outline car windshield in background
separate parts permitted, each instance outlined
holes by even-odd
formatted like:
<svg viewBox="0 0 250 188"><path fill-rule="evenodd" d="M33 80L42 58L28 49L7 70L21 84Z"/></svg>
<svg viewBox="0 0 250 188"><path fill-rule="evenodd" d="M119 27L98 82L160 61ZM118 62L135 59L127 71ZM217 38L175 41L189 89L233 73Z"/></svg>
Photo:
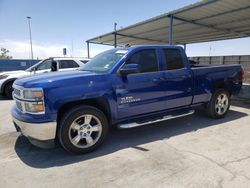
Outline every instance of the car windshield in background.
<svg viewBox="0 0 250 188"><path fill-rule="evenodd" d="M99 72L103 73L107 72L111 69L112 69L115 64L125 55L127 54L128 50L114 50L110 51L104 52L96 56L92 59L82 68L79 70L86 71Z"/></svg>
<svg viewBox="0 0 250 188"><path fill-rule="evenodd" d="M33 71L35 67L38 67L36 66L44 61L43 59L42 61L40 61L34 65L25 70L25 71L30 72L32 72Z"/></svg>

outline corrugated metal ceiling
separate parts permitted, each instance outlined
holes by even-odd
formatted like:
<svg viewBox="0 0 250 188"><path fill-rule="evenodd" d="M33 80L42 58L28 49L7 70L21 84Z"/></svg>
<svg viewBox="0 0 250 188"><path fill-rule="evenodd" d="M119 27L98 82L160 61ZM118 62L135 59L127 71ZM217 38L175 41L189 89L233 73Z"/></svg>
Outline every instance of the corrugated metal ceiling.
<svg viewBox="0 0 250 188"><path fill-rule="evenodd" d="M169 17L171 14L174 18L173 23L173 44L183 44L194 43L237 38L246 37L250 36L250 0L205 0L191 5L150 19L121 29L116 31L117 41L117 45L123 46L121 45L154 44L168 44L169 26ZM88 42L101 44L114 45L114 31L88 40Z"/></svg>

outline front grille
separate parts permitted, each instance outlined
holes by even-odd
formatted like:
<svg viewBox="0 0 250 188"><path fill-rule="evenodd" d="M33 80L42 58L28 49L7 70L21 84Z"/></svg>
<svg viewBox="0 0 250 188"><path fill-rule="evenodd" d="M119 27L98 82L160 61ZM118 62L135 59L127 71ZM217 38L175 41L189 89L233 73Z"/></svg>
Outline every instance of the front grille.
<svg viewBox="0 0 250 188"><path fill-rule="evenodd" d="M21 97L21 90L14 88L13 91L14 95L18 97Z"/></svg>
<svg viewBox="0 0 250 188"><path fill-rule="evenodd" d="M21 111L23 111L22 103L21 102L16 100L16 107Z"/></svg>

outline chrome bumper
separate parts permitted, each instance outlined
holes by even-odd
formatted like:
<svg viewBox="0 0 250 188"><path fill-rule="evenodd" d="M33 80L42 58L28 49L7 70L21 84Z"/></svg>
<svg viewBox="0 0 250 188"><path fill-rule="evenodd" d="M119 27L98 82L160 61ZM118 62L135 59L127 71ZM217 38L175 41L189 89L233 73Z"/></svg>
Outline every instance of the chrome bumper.
<svg viewBox="0 0 250 188"><path fill-rule="evenodd" d="M41 141L54 140L56 137L56 127L57 123L56 122L40 123L30 123L24 122L19 120L14 117L12 117L14 122L18 127L23 135L29 138L34 139Z"/></svg>

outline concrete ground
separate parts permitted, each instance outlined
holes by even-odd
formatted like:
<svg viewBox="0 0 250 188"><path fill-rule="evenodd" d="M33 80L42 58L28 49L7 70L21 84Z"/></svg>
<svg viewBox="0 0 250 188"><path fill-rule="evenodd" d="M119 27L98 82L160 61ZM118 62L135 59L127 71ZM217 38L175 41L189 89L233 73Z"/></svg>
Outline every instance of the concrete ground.
<svg viewBox="0 0 250 188"><path fill-rule="evenodd" d="M198 111L195 115L165 122L128 130L112 130L105 144L95 152L86 155L76 156L66 153L59 147L48 150L39 149L31 145L24 137L20 136L16 133L11 121L10 112L13 101L2 98L0 101L0 188L23 187L33 187L37 188L42 187L72 187L76 188L95 187L141 187L145 188L160 187L172 187L176 188L181 187L195 187L199 188L204 187L227 187L246 188L250 187L250 102L246 100L234 100L234 104L226 117L223 119L216 120L206 117L202 111Z"/></svg>

